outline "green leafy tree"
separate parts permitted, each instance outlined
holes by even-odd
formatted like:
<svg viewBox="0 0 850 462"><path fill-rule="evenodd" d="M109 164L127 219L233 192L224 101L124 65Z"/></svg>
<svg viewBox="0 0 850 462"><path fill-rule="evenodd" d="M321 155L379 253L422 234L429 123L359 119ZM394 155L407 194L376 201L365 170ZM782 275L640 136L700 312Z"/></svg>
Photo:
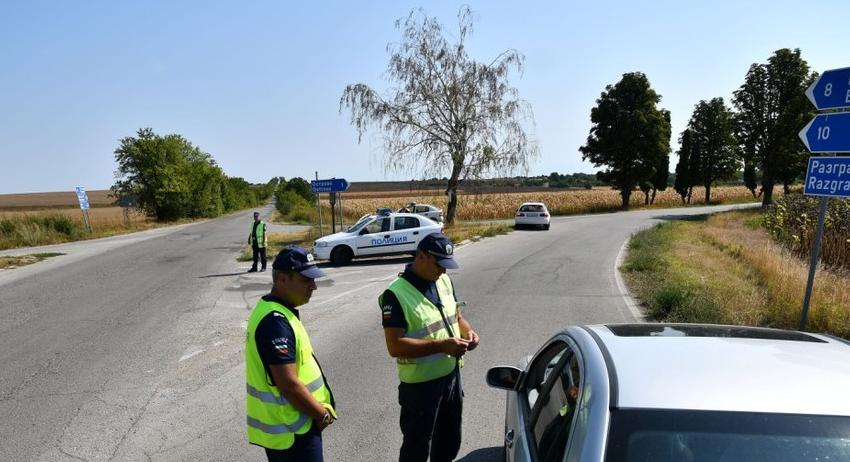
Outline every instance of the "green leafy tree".
<svg viewBox="0 0 850 462"><path fill-rule="evenodd" d="M626 73L617 84L606 86L606 91L602 93L591 113L592 126L586 144L580 148L583 159L591 162L596 166L606 166L607 170L598 172L597 176L600 180L612 183L621 192L622 210L627 210L633 189L642 185L651 187L653 178L662 162L661 157L669 153L670 126L669 113L656 107L662 97L652 89L648 80L642 72Z"/></svg>
<svg viewBox="0 0 850 462"><path fill-rule="evenodd" d="M680 196L683 203L690 203L694 184L695 184L691 168L691 158L695 149L693 138L693 132L689 129L685 129L680 136L680 148L677 154L679 159L675 171L675 177L674 188Z"/></svg>
<svg viewBox="0 0 850 462"><path fill-rule="evenodd" d="M807 155L796 134L813 115L814 109L805 96L806 88L816 76L809 71L808 63L802 58L800 50L780 49L775 52L765 64L752 64L747 74L744 83L734 94L733 103L737 111L735 124L738 141L742 148L745 168L754 174L760 171L763 194L762 205L767 206L773 202L773 188L777 182L789 183L803 174Z"/></svg>
<svg viewBox="0 0 850 462"><path fill-rule="evenodd" d="M340 100L340 112L345 107L350 109L351 121L358 131L360 141L368 126L377 125L384 133L385 169L439 176L447 171L446 192L449 198L445 221L452 223L456 214L458 185L461 180L517 170L527 170L529 160L538 154L537 144L527 135L525 125L533 123L530 106L518 98L518 91L509 85L508 76L511 70L522 71L524 57L516 50L507 50L489 62L479 62L469 56L465 41L472 34L472 11L463 6L458 13L458 28L453 37L445 33L441 24L421 10L411 12L409 16L395 23L403 32L402 44L389 47L391 55L386 75L394 90L385 97L364 83L347 85Z"/></svg>
<svg viewBox="0 0 850 462"><path fill-rule="evenodd" d="M692 178L705 188L705 203L709 205L712 185L721 180L734 178L739 168L739 155L732 125L732 113L726 106L722 98L717 97L707 102L703 100L696 105L688 126L693 136L693 149L689 160L691 169Z"/></svg>

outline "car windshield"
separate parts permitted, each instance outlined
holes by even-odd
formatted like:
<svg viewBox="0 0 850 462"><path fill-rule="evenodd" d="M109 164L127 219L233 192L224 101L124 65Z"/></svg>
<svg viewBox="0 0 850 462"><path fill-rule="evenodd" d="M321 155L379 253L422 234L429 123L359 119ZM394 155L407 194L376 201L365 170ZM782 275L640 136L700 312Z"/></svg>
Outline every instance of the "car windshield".
<svg viewBox="0 0 850 462"><path fill-rule="evenodd" d="M361 217L361 219L347 230L347 232L351 233L353 232L357 232L364 226L370 222L374 217L370 215L366 215L368 216Z"/></svg>
<svg viewBox="0 0 850 462"><path fill-rule="evenodd" d="M545 207L543 205L529 204L525 204L527 205L522 205L519 210L519 211L524 212L541 212L545 211Z"/></svg>
<svg viewBox="0 0 850 462"><path fill-rule="evenodd" d="M708 462L850 461L850 417L702 411L618 410L613 413L606 460L631 462L642 461L664 462L671 461ZM804 397L789 397L789 399L804 399Z"/></svg>

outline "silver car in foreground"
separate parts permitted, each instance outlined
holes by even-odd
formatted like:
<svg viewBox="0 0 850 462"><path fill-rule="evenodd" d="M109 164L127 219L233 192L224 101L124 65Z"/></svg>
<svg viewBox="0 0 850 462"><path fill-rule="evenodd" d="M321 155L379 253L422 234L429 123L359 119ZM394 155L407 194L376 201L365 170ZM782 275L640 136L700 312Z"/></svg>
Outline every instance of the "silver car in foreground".
<svg viewBox="0 0 850 462"><path fill-rule="evenodd" d="M568 327L551 339L519 368L506 366L489 369L486 379L491 386L508 390L505 429L505 451L508 462L540 461L713 462L850 461L850 343L830 336L792 331L734 326L649 323Z"/></svg>

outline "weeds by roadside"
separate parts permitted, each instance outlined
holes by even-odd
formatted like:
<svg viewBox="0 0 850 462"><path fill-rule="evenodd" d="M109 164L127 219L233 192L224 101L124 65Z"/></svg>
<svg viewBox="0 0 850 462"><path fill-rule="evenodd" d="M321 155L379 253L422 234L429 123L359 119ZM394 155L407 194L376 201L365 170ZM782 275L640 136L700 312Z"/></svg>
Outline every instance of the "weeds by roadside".
<svg viewBox="0 0 850 462"><path fill-rule="evenodd" d="M653 319L675 322L695 322L766 326L793 329L798 327L808 268L805 262L795 257L771 240L767 232L758 225L762 217L758 211L738 211L702 217L697 221L680 221L663 223L634 235L629 244L629 254L621 268L634 294L647 308ZM820 269L816 276L809 322L809 329L850 338L850 277Z"/></svg>
<svg viewBox="0 0 850 462"><path fill-rule="evenodd" d="M37 253L29 255L19 256L0 256L0 269L10 269L35 263L42 261L48 258L63 255L63 253L53 252L49 252L47 253Z"/></svg>

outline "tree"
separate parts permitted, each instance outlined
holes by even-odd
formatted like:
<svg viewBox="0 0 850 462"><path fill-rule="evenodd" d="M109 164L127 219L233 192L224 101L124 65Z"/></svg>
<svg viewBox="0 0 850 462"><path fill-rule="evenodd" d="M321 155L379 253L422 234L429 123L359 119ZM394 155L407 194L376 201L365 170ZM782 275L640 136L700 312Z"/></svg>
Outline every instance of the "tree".
<svg viewBox="0 0 850 462"><path fill-rule="evenodd" d="M374 89L363 83L347 85L340 100L340 112L346 107L350 108L351 122L358 130L358 143L370 125L377 125L384 132L385 168L389 170L420 173L424 177L449 172L445 191L449 198L446 221L452 223L456 214L458 182L463 179L527 169L529 160L537 156L537 144L527 135L524 123L534 123L529 105L518 98L518 91L509 85L508 75L511 70L522 72L524 57L516 50L506 50L489 63L477 62L468 55L465 42L472 32L472 13L467 6L459 9L456 41L448 42L441 23L419 10L396 22L396 27L404 31L401 45L390 47L390 58L386 76L395 88L387 97L382 96Z"/></svg>
<svg viewBox="0 0 850 462"><path fill-rule="evenodd" d="M816 75L809 73L809 66L801 56L800 50L781 49L774 52L766 64L752 64L747 74L744 83L734 94L733 103L738 112L735 117L737 137L744 152L745 168L751 163L750 171L755 175L756 170L761 171L761 181L763 193L763 207L771 204L774 185L778 182L788 183L804 173L806 155L796 134L814 112L805 95L805 90Z"/></svg>
<svg viewBox="0 0 850 462"><path fill-rule="evenodd" d="M680 148L677 154L679 159L676 167L674 188L680 196L683 203L690 203L694 182L693 175L691 171L691 160L692 154L695 149L693 142L693 132L689 129L685 129L680 136Z"/></svg>
<svg viewBox="0 0 850 462"><path fill-rule="evenodd" d="M718 97L707 102L703 100L696 105L688 127L692 134L693 149L689 160L694 182L699 182L705 189L705 203L709 204L712 184L719 180L728 179L734 177L739 168L737 145L732 126L732 113L726 106L722 98Z"/></svg>
<svg viewBox="0 0 850 462"><path fill-rule="evenodd" d="M668 185L669 173L669 155L671 151L670 142L671 133L670 112L666 110L662 110L665 120L664 128L665 132L661 134L662 142L657 146L661 151L656 154L657 163L655 166L655 172L650 181L652 189L652 194L649 203L654 204L657 191L665 191Z"/></svg>
<svg viewBox="0 0 850 462"><path fill-rule="evenodd" d="M657 104L661 98L650 86L649 81L642 72L626 73L616 85L608 85L597 101L597 106L591 110L591 120L593 124L585 145L580 148L583 159L591 162L597 167L605 165L607 169L597 174L599 180L611 182L621 193L623 210L627 210L633 188L646 184L650 185L661 163L660 157L669 154L670 123L667 111L658 109Z"/></svg>

